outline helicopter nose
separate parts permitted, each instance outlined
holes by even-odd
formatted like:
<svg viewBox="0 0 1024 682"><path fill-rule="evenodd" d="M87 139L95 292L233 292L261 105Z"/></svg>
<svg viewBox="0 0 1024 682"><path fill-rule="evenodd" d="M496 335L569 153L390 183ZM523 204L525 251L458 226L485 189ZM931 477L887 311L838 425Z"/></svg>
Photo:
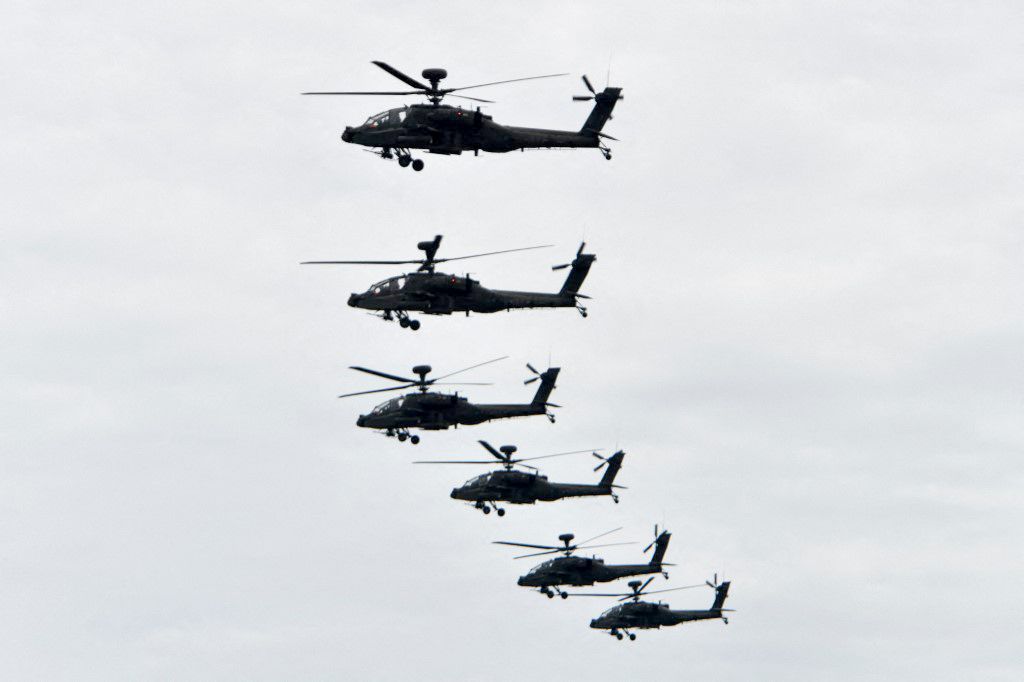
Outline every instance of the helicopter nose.
<svg viewBox="0 0 1024 682"><path fill-rule="evenodd" d="M457 489L453 489L450 494L450 497L453 499L457 499Z"/></svg>
<svg viewBox="0 0 1024 682"><path fill-rule="evenodd" d="M517 583L520 586L524 586L526 585L525 578L522 577L518 578Z"/></svg>
<svg viewBox="0 0 1024 682"><path fill-rule="evenodd" d="M590 628L599 628L598 621L597 619L593 619L590 623Z"/></svg>
<svg viewBox="0 0 1024 682"><path fill-rule="evenodd" d="M361 427L365 426L366 422L366 417L365 415L361 415L357 418L356 425L360 427Z"/></svg>
<svg viewBox="0 0 1024 682"><path fill-rule="evenodd" d="M362 297L358 294L354 293L349 296L348 302L349 307L357 307Z"/></svg>
<svg viewBox="0 0 1024 682"><path fill-rule="evenodd" d="M353 138L353 129L349 126L347 126L341 136L342 141L347 142L351 142Z"/></svg>

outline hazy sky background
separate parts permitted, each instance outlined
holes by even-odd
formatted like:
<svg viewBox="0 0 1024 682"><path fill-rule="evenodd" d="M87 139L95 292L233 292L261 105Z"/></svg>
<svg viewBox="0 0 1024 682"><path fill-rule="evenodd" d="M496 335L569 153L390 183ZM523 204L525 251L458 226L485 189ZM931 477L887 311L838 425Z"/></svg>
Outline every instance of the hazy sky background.
<svg viewBox="0 0 1024 682"><path fill-rule="evenodd" d="M14 2L0 9L2 238L0 253L0 606L0 678L44 680L523 679L1022 679L1024 538L1022 388L1024 11L1019 3L725 2L652 3L306 2ZM341 129L400 102L397 98L300 98L305 89L390 89L399 84L368 62L380 58L415 76L425 67L447 67L450 86L562 71L573 76L481 90L498 122L577 129L586 116L580 73L603 85L609 60L626 97L606 131L620 139L609 164L594 150L436 158L418 175L339 142ZM673 530L671 586L701 581L716 571L733 579L734 619L643 633L623 644L586 627L604 600L549 600L514 585L532 564L490 540L550 541L566 530L583 537L624 525L606 560L635 562L656 521ZM416 334L346 308L346 297L395 270L299 267L306 259L414 257L416 241L444 233L444 256L553 242L555 249L465 262L484 285L556 291L565 274L550 272L585 240L599 257L583 290L594 298L588 320L569 310L426 319ZM381 386L345 368L354 363L400 373L421 362L449 371L507 353L511 359L472 373L470 398L494 402L528 399L524 363L560 365L558 424L537 418L427 434L415 449L353 426L376 397L336 400L337 393ZM501 520L447 499L450 487L486 469L412 466L417 457L479 456L478 437L536 454L588 447L625 448L622 504L599 498L512 509ZM546 462L552 480L593 481L593 461L587 455ZM713 595L707 588L666 595L675 608L706 608Z"/></svg>

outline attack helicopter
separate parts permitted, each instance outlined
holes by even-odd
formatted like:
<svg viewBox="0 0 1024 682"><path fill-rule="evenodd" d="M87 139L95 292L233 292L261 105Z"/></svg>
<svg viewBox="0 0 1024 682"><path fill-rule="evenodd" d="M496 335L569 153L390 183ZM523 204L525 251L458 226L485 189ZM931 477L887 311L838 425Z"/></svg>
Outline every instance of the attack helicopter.
<svg viewBox="0 0 1024 682"><path fill-rule="evenodd" d="M654 594L702 586L697 585L650 591L644 591L654 578L650 578L642 584L638 579L627 584L633 592L619 594L569 593L573 596L619 597L624 603L607 610L591 621L590 627L594 629L606 629L619 640L623 640L623 632L633 641L637 636L629 629L656 629L691 621L721 619L728 625L728 618L722 614L734 610L722 608L728 594L730 582L717 583L717 574L713 581L706 581L706 584L715 590L715 598L710 608L706 610L672 610L667 604L641 601L640 597L646 594Z"/></svg>
<svg viewBox="0 0 1024 682"><path fill-rule="evenodd" d="M539 501L554 501L571 497L596 496L608 495L618 504L618 496L612 490L625 488L614 484L614 480L621 467L625 452L619 451L607 459L595 451L583 450L525 458L512 458L518 448L513 445L503 445L496 449L481 439L480 443L504 468L477 476L451 491L450 498L471 502L475 508L488 515L493 507L498 516L504 516L505 510L497 505L498 501L513 504L534 504ZM583 484L550 482L537 468L522 462L578 453L589 452L602 461L594 470L608 466L598 484ZM493 464L492 460L429 460L414 462L418 464ZM530 472L515 470L516 465L533 471Z"/></svg>
<svg viewBox="0 0 1024 682"><path fill-rule="evenodd" d="M540 372L527 362L527 367L535 376L527 379L524 384L540 381L532 402L523 404L475 404L456 394L447 394L429 391L430 387L436 385L490 385L472 382L439 383L442 379L504 359L501 357L430 379L425 378L433 369L428 365L419 365L412 368L418 379L398 376L354 365L350 369L403 383L399 386L342 394L340 398L405 389L415 387L418 391L381 403L370 412L359 416L355 424L360 427L382 430L387 437L395 437L403 443L406 439L417 445L421 437L409 434L409 429L443 430L460 425L473 425L497 419L537 415L546 415L553 424L555 416L548 411L548 407L560 407L547 401L560 370L557 366Z"/></svg>
<svg viewBox="0 0 1024 682"><path fill-rule="evenodd" d="M569 593L550 589L561 585L586 586L601 582L609 582L625 577L655 573L661 573L668 579L668 573L662 567L671 565L662 562L672 535L667 530L659 533L655 525L655 538L642 552L647 553L652 547L656 548L648 564L607 565L602 558L572 556L576 550L630 544L634 543L616 543L593 545L588 543L622 529L615 529L576 544L571 544L575 537L571 532L559 535L558 539L563 543L562 547L496 540L494 544L541 549L545 551L517 556L516 559L559 553L565 555L550 559L536 566L518 580L517 585L538 588L539 592L552 599L557 593L565 600Z"/></svg>
<svg viewBox="0 0 1024 682"><path fill-rule="evenodd" d="M302 95L425 95L429 103L394 108L369 117L362 126L347 126L341 136L342 141L369 147L380 157L387 160L396 158L401 167L412 166L414 171L421 171L425 165L423 159L413 159L411 150L424 150L432 154L459 155L464 151L471 151L477 156L480 151L500 153L531 148L598 148L606 159L611 160L611 151L602 140L617 140L601 131L618 100L622 99L621 88L607 87L598 93L585 75L581 79L591 94L574 96L573 101L594 101L594 107L579 131L552 130L500 125L482 111L441 104L444 97L452 96L484 103L494 103L490 100L451 93L470 89L515 82L569 75L564 73L529 77L451 88L442 88L437 85L448 76L447 71L441 68L430 68L422 70L422 78L430 82L429 86L380 61L372 61L377 66L414 89L407 91L352 91L306 92Z"/></svg>
<svg viewBox="0 0 1024 682"><path fill-rule="evenodd" d="M510 309L575 307L582 317L587 317L587 310L578 300L589 298L578 292L597 256L583 253L585 243L581 244L572 262L553 266L552 270L570 269L567 277L560 290L554 293L542 293L488 289L472 278L436 272L435 265L445 262L549 247L551 245L535 246L447 258L436 258L443 236L437 234L433 240L419 242L417 246L425 254L425 258L408 260L308 261L301 264L325 265L348 264L390 265L419 264L417 271L384 280L373 285L363 293L352 293L348 300L348 306L371 311L386 321L397 320L402 328L420 329L420 321L409 317L410 311L431 315L448 315L459 312L491 313Z"/></svg>

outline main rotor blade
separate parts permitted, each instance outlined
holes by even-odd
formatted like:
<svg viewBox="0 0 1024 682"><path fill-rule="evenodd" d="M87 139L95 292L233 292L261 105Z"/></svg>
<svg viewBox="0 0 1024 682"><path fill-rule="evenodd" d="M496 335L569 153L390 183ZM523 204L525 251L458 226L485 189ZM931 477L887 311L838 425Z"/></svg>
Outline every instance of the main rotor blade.
<svg viewBox="0 0 1024 682"><path fill-rule="evenodd" d="M543 245L519 248L489 252L457 257L435 259L433 263L438 263L479 257L521 251L545 248L549 248L554 245Z"/></svg>
<svg viewBox="0 0 1024 682"><path fill-rule="evenodd" d="M541 456L530 457L526 458L521 458L514 461L528 461L562 456L574 454L578 454L586 452L591 452L591 449L585 449L576 451L564 452L552 454Z"/></svg>
<svg viewBox="0 0 1024 682"><path fill-rule="evenodd" d="M402 390L416 386L418 386L418 384L413 383L400 386L371 390L342 394L336 397L341 398L377 393Z"/></svg>
<svg viewBox="0 0 1024 682"><path fill-rule="evenodd" d="M622 527L619 527L603 533L581 542L577 543L577 547L582 546L599 538L618 531L622 529Z"/></svg>
<svg viewBox="0 0 1024 682"><path fill-rule="evenodd" d="M503 356L501 357L486 361L473 366L467 367L436 378L432 380L428 380L430 384L440 380L478 367L508 358L508 356Z"/></svg>
<svg viewBox="0 0 1024 682"><path fill-rule="evenodd" d="M400 80L413 87L428 91L431 89L422 83L410 77L391 66L381 61L373 60L372 63Z"/></svg>
<svg viewBox="0 0 1024 682"><path fill-rule="evenodd" d="M596 92L588 78L585 74L581 77L584 83L587 88L591 93L596 95Z"/></svg>
<svg viewBox="0 0 1024 682"><path fill-rule="evenodd" d="M483 103L495 103L495 101L467 96L463 95L453 94L448 96L459 98L470 100Z"/></svg>
<svg viewBox="0 0 1024 682"><path fill-rule="evenodd" d="M351 366L350 369L389 379L395 381L415 384L420 383L415 379L405 378L358 366Z"/></svg>
<svg viewBox="0 0 1024 682"><path fill-rule="evenodd" d="M605 543L594 545L587 545L581 544L572 546L576 549L590 549L607 547L614 546L633 545L639 543L632 541L627 542L611 543Z"/></svg>
<svg viewBox="0 0 1024 682"><path fill-rule="evenodd" d="M654 575L645 581L640 587L640 588L635 591L635 594L639 595L639 594L643 593L644 589L654 580Z"/></svg>
<svg viewBox="0 0 1024 682"><path fill-rule="evenodd" d="M517 556L513 559L519 559L552 554L563 552L565 548L558 548L554 549L540 552Z"/></svg>
<svg viewBox="0 0 1024 682"><path fill-rule="evenodd" d="M299 264L359 264L382 265L420 264L426 261L422 259L416 260L350 260L314 261L303 262Z"/></svg>
<svg viewBox="0 0 1024 682"><path fill-rule="evenodd" d="M416 95L423 94L419 91L318 91L314 92L303 92L302 95Z"/></svg>
<svg viewBox="0 0 1024 682"><path fill-rule="evenodd" d="M505 80L467 86L462 86L454 88L446 88L441 91L447 94L447 93L469 89L489 86L508 83L539 79L545 78L565 76L570 74L564 73L560 73L558 74L553 74L529 77Z"/></svg>
<svg viewBox="0 0 1024 682"><path fill-rule="evenodd" d="M491 454L498 460L503 462L507 461L511 456L507 457L502 453L494 448L490 444L485 441L479 440L478 442Z"/></svg>
<svg viewBox="0 0 1024 682"><path fill-rule="evenodd" d="M703 586L703 584L698 585L691 585L672 588L644 592L643 594L655 594L668 592L694 588Z"/></svg>
<svg viewBox="0 0 1024 682"><path fill-rule="evenodd" d="M537 549L554 550L559 550L564 548L552 546L534 544L505 541L493 541L492 544L498 544L531 548Z"/></svg>
<svg viewBox="0 0 1024 682"><path fill-rule="evenodd" d="M492 465L495 463L491 460L483 461L461 460L422 460L412 462L415 463L442 464L475 464Z"/></svg>
<svg viewBox="0 0 1024 682"><path fill-rule="evenodd" d="M493 382L430 382L432 386L436 385L441 386L467 386L465 385L474 386L487 386L494 385Z"/></svg>

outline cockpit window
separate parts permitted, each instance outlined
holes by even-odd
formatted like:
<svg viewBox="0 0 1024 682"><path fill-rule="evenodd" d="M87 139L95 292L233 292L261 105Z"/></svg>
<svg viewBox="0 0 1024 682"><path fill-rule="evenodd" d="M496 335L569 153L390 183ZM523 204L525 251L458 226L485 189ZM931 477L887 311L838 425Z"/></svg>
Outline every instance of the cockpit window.
<svg viewBox="0 0 1024 682"><path fill-rule="evenodd" d="M397 291L401 289L404 283L404 277L399 277L382 281L375 284L370 288L371 295L379 295L397 292Z"/></svg>
<svg viewBox="0 0 1024 682"><path fill-rule="evenodd" d="M486 484L489 474L482 474L471 479L467 481L464 485L469 486L474 486Z"/></svg>
<svg viewBox="0 0 1024 682"><path fill-rule="evenodd" d="M368 127L375 128L387 125L391 111L386 111L370 117L364 125Z"/></svg>
<svg viewBox="0 0 1024 682"><path fill-rule="evenodd" d="M402 109L397 112L397 116L399 124L403 123L406 117L407 113L406 109Z"/></svg>
<svg viewBox="0 0 1024 682"><path fill-rule="evenodd" d="M400 408L404 398L398 397L384 402L378 405L372 410L372 414L380 414L392 410L396 410Z"/></svg>
<svg viewBox="0 0 1024 682"><path fill-rule="evenodd" d="M601 617L611 616L612 615L617 611L619 607L615 606L608 609L601 614Z"/></svg>

